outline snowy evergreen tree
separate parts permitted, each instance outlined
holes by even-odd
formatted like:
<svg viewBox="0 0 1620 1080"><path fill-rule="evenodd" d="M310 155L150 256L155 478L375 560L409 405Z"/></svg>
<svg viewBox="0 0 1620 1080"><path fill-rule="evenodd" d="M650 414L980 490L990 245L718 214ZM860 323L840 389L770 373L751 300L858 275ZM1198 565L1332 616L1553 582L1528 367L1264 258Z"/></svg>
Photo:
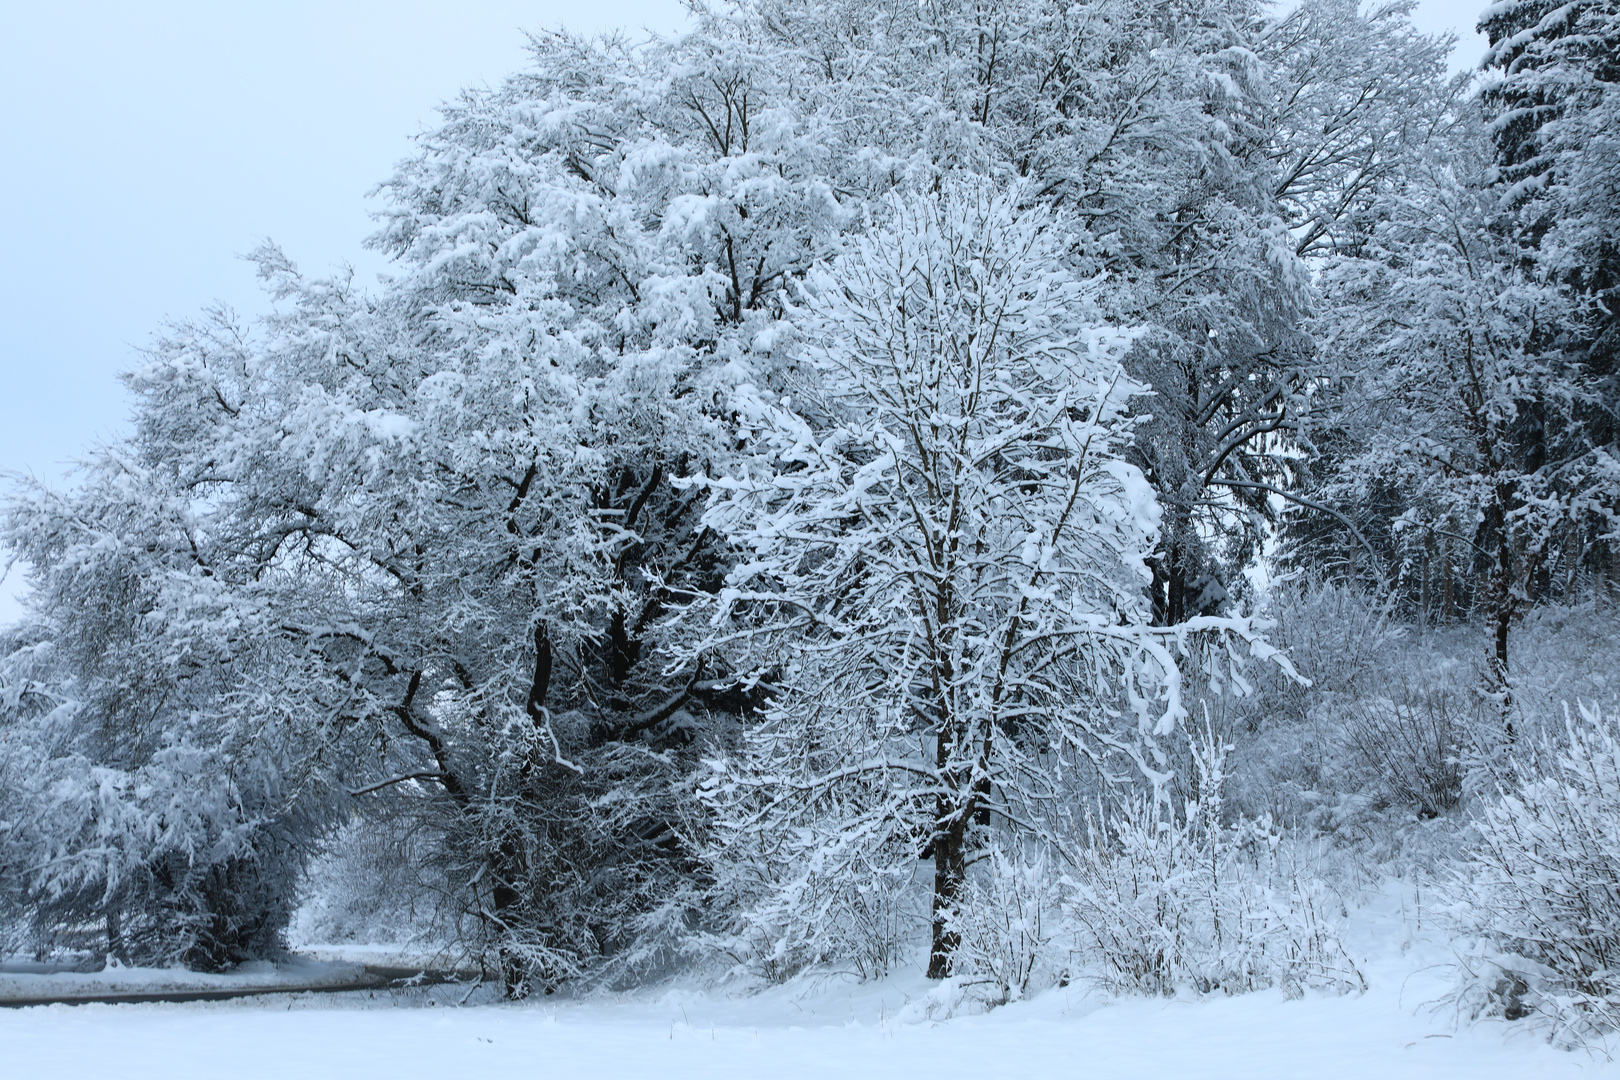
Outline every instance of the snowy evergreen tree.
<svg viewBox="0 0 1620 1080"><path fill-rule="evenodd" d="M1464 573L1491 626L1490 682L1495 693L1507 694L1510 628L1527 606L1555 592L1573 595L1585 545L1611 535L1620 487L1620 463L1586 421L1604 393L1600 375L1581 362L1572 332L1580 320L1569 295L1523 264L1517 246L1498 229L1494 194L1485 181L1478 125L1463 123L1448 141L1453 152L1475 148L1473 177L1436 156L1428 174L1385 205L1388 213L1359 256L1337 261L1327 269L1329 348L1349 378L1339 390L1358 448L1346 458L1332 491L1343 505L1376 506L1388 490L1401 492L1386 528L1407 582L1420 577L1426 600L1429 577Z"/></svg>
<svg viewBox="0 0 1620 1080"><path fill-rule="evenodd" d="M1594 393L1575 403L1575 411L1592 445L1614 449L1620 437L1620 264L1620 118L1620 5L1600 0L1556 4L1526 1L1494 4L1482 14L1480 26L1492 43L1483 64L1497 75L1482 92L1495 150L1493 184L1500 200L1501 228L1510 230L1536 278L1564 288L1573 301L1556 332L1563 335L1562 346L1582 368ZM1613 541L1599 539L1586 554L1590 563L1613 563L1620 553Z"/></svg>
<svg viewBox="0 0 1620 1080"><path fill-rule="evenodd" d="M1594 321L1593 360L1611 370L1615 362L1616 290L1620 288L1620 198L1614 178L1620 167L1620 146L1614 133L1620 122L1620 7L1611 0L1576 0L1567 4L1521 0L1492 4L1481 16L1480 26L1492 43L1483 64L1500 74L1483 92L1490 114L1504 208L1515 212L1525 240L1535 246L1537 261L1585 297Z"/></svg>

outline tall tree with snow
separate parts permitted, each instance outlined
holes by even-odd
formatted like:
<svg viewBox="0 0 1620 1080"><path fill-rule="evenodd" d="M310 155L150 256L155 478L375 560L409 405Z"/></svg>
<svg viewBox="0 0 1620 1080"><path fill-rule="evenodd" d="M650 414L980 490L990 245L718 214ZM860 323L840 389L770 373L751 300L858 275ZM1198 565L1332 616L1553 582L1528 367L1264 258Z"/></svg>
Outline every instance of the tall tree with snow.
<svg viewBox="0 0 1620 1080"><path fill-rule="evenodd" d="M1119 366L1131 335L1108 325L1095 304L1098 284L1067 271L1064 219L1020 204L1029 189L950 177L940 194L897 195L880 207L874 227L810 281L795 320L804 363L802 382L778 401L761 400L748 418L760 451L742 472L706 482L716 496L706 519L747 553L722 591L709 649L740 651L775 692L766 722L749 731L739 756L717 762L706 793L718 816L717 872L744 913L736 933L765 959L786 969L823 959L863 903L910 874L920 852L932 860L930 977L946 977L959 941L953 917L967 871L992 827L1036 840L1064 814L1067 785L1120 763L1147 777L1164 767L1159 745L1181 717L1173 635L1150 629L1144 589L1160 516L1149 485L1122 456L1134 426L1127 407L1142 390Z"/></svg>
<svg viewBox="0 0 1620 1080"><path fill-rule="evenodd" d="M78 487L68 493L26 488L8 505L3 522L5 540L33 567L35 621L14 637L0 668L0 796L8 837L5 877L43 940L87 925L104 924L109 953L129 960L212 968L276 953L296 898L299 875L315 838L340 809L333 797L338 764L350 746L352 689L307 649L287 641L286 622L298 618L279 574L267 573L261 547L215 529L217 521L197 507L198 478L174 455L175 445L156 430L183 421L178 415L147 414L133 443L99 450L83 464Z"/></svg>
<svg viewBox="0 0 1620 1080"><path fill-rule="evenodd" d="M1620 198L1614 179L1620 164L1620 24L1620 6L1610 0L1574 0L1565 4L1540 0L1510 0L1487 7L1479 22L1492 43L1483 64L1499 74L1481 94L1490 113L1503 208L1515 214L1524 241L1534 246L1538 262L1581 294L1590 308L1592 361L1612 370L1617 350L1617 292L1620 288Z"/></svg>
<svg viewBox="0 0 1620 1080"><path fill-rule="evenodd" d="M1070 212L1075 253L1112 273L1100 301L1114 317L1145 328L1126 367L1158 394L1144 411L1155 431L1132 451L1167 510L1164 543L1152 560L1157 616L1163 622L1222 608L1259 536L1246 523L1271 511L1257 484L1288 481L1265 451L1265 440L1293 427L1310 350L1300 327L1309 293L1280 197L1286 195L1320 219L1343 184L1334 173L1359 151L1364 119L1347 76L1322 94L1320 69L1303 60L1293 69L1306 86L1285 86L1280 56L1300 54L1298 26L1281 32L1249 0L1212 0L1152 6L1105 0L1062 8L1032 1L988 6L942 2L919 5L852 0L834 5L773 2L749 7L748 30L807 54L851 85L880 79L884 92L851 97L865 115L882 108L893 126L913 128L934 163L1029 180L1034 198ZM1322 130L1315 107L1334 92L1353 103ZM1347 129L1355 148L1336 153ZM1285 181L1278 166L1295 168Z"/></svg>
<svg viewBox="0 0 1620 1080"><path fill-rule="evenodd" d="M1611 535L1620 487L1620 462L1587 420L1604 393L1600 375L1581 362L1574 331L1581 320L1572 298L1523 261L1520 248L1500 228L1495 192L1486 180L1481 125L1463 122L1443 149L1473 153L1473 176L1437 155L1427 172L1386 205L1386 216L1357 257L1332 262L1323 274L1331 313L1324 321L1326 347L1348 379L1338 390L1359 450L1347 456L1330 489L1348 505L1388 503L1386 492L1400 492L1387 525L1401 578L1428 591L1432 553L1450 549L1432 572L1437 577L1457 572L1448 564L1454 557L1476 591L1490 628L1489 685L1507 703L1511 628L1526 606L1553 595L1574 596L1589 543Z"/></svg>
<svg viewBox="0 0 1620 1080"><path fill-rule="evenodd" d="M1620 239L1620 49L1620 6L1610 0L1574 0L1568 4L1513 0L1488 7L1479 22L1492 43L1483 64L1498 75L1481 91L1495 153L1493 187L1502 217L1497 226L1512 232L1529 270L1538 280L1560 287L1573 301L1559 326L1542 330L1544 337L1560 336L1559 346L1583 372L1590 392L1573 404L1589 443L1614 450L1620 443ZM1620 572L1620 547L1612 537L1590 537L1586 559L1610 573Z"/></svg>
<svg viewBox="0 0 1620 1080"><path fill-rule="evenodd" d="M286 709L310 726L334 720L357 737L338 756L289 735L289 753L311 754L361 799L387 799L421 816L442 838L441 891L457 897L471 937L499 951L512 992L567 976L606 954L630 962L641 919L657 920L689 880L678 780L708 716L748 705L711 692L712 668L666 668L661 613L670 602L715 586L726 555L698 519L702 499L668 484L724 451L730 385L753 377L749 343L771 320L780 281L847 217L814 166L826 149L781 109L782 80L768 56L704 38L645 47L550 38L536 42L537 71L493 92L468 95L389 184L380 244L402 271L374 297L343 280L307 280L274 248L256 256L280 309L258 328L240 329L224 315L170 334L130 379L138 395L135 438L98 456L97 474L112 478L68 498L41 493L13 503L7 540L32 563L55 619L96 608L96 584L56 539L83 531L116 539L67 549L126 561L129 589L151 598L192 579L254 633L263 656L231 644L234 667L209 662L189 691L240 708L242 723L269 736L271 715ZM125 678L155 676L174 652L147 598L125 620L146 664ZM251 700L244 688L281 683L284 694Z"/></svg>

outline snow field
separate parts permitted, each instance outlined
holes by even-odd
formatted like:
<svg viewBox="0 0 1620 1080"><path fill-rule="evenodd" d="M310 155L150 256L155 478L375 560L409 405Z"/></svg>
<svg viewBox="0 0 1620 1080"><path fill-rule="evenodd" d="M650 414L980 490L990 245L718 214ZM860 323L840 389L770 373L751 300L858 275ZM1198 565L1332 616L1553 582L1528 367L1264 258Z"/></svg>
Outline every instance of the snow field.
<svg viewBox="0 0 1620 1080"><path fill-rule="evenodd" d="M1370 986L1365 994L1337 997L1312 994L1290 1002L1277 990L1228 998L1108 1000L1075 983L987 1013L937 1020L940 988L913 972L862 985L833 978L804 980L749 996L675 988L658 994L464 1007L393 1007L388 995L308 995L189 1005L56 1006L0 1011L0 1076L177 1080L388 1076L392 1080L463 1075L616 1078L905 1078L1072 1078L1208 1080L1438 1080L1491 1077L1548 1078L1620 1074L1600 1053L1557 1050L1526 1024L1463 1023L1439 1001L1452 985L1445 943L1417 930L1409 896L1392 886L1352 916L1350 945Z"/></svg>
<svg viewBox="0 0 1620 1080"><path fill-rule="evenodd" d="M817 1011L791 1023L786 1000L733 1003L671 998L656 1003L489 1006L455 1009L354 1009L313 1001L195 1006L52 1006L0 1014L0 1050L10 1077L72 1076L162 1080L348 1077L434 1078L460 1074L562 1077L823 1077L1126 1078L1373 1078L1377 1080L1583 1076L1614 1071L1586 1054L1559 1051L1532 1037L1506 1038L1497 1024L1447 1031L1434 1017L1401 1004L1395 991L1385 988L1358 998L1285 1002L1274 992L1205 1002L1130 1001L1093 1008L1061 991L984 1015L908 1024L869 1013L855 1020Z"/></svg>

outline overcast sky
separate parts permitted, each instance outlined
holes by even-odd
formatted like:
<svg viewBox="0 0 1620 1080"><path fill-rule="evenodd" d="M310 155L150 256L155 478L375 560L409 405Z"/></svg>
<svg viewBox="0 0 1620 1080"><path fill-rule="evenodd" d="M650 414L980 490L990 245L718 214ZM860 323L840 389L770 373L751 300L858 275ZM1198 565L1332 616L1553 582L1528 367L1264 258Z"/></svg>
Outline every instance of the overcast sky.
<svg viewBox="0 0 1620 1080"><path fill-rule="evenodd" d="M237 256L270 237L307 271L322 272L347 260L369 281L382 264L359 246L372 227L366 194L408 150L408 136L433 122L435 106L468 85L494 84L525 62L523 28L674 30L685 20L679 0L593 0L589 3L492 0L278 0L98 2L0 0L0 203L7 220L0 237L0 471L27 472L56 481L82 447L121 431L127 407L116 375L168 317L186 317L217 300L250 314L263 308L251 270ZM1484 48L1472 31L1480 0L1421 0L1415 18L1422 30L1462 37L1453 66L1471 67ZM0 625L16 618L20 572L0 584Z"/></svg>

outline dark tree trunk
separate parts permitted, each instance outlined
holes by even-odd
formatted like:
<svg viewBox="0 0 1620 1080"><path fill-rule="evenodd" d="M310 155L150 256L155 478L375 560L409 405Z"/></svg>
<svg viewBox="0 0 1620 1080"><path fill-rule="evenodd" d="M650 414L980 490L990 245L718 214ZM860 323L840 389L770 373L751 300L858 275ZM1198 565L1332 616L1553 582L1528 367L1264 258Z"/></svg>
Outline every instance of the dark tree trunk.
<svg viewBox="0 0 1620 1080"><path fill-rule="evenodd" d="M1211 613L1205 608L1206 590L1215 567L1207 554L1190 510L1186 506L1167 500L1164 511L1159 553L1148 562L1152 573L1152 618L1154 625L1165 626L1175 625L1194 617Z"/></svg>
<svg viewBox="0 0 1620 1080"><path fill-rule="evenodd" d="M492 891L492 911L498 932L508 936L513 928L510 921L522 898L518 887L522 866L522 854L514 840L509 838L500 845L490 861L494 884ZM527 985L525 967L521 958L506 941L499 948L502 979L506 997L515 1001L527 995Z"/></svg>
<svg viewBox="0 0 1620 1080"><path fill-rule="evenodd" d="M1506 520L1514 495L1513 484L1498 485L1495 502L1486 510L1485 527L1494 543L1495 555L1487 589L1487 599L1492 638L1487 663L1487 692L1497 699L1505 735L1511 743L1516 737L1511 711L1512 703L1509 679L1509 639L1516 603L1514 588L1512 534Z"/></svg>
<svg viewBox="0 0 1620 1080"><path fill-rule="evenodd" d="M960 944L960 935L951 925L965 875L965 855L964 846L965 820L960 809L946 794L936 797L936 830L933 842L933 852L935 868L931 920L932 938L927 977L940 980L951 974L954 954Z"/></svg>
<svg viewBox="0 0 1620 1080"><path fill-rule="evenodd" d="M491 896L493 917L500 933L509 934L523 900L523 886L528 875L527 858L516 837L507 836L497 847L490 860L493 883ZM526 714L538 730L546 721L545 707L553 663L553 656L547 625L541 621L534 630L535 669L525 704ZM503 982L507 997L513 1000L526 996L528 989L525 967L521 957L506 943L500 949ZM526 780L536 764L531 760L524 763L520 775Z"/></svg>
<svg viewBox="0 0 1620 1080"><path fill-rule="evenodd" d="M115 960L121 963L128 963L128 957L125 947L122 928L122 910L116 903L108 907L106 914L107 954L109 960Z"/></svg>
<svg viewBox="0 0 1620 1080"><path fill-rule="evenodd" d="M971 804L963 807L955 794L963 789L962 778L950 767L959 742L964 736L948 719L942 718L936 745L936 764L944 790L934 798L934 832L931 842L935 868L931 916L931 945L927 977L937 979L946 978L951 972L954 954L960 943L960 935L953 927L953 918L965 876L966 862L965 839L971 813Z"/></svg>
<svg viewBox="0 0 1620 1080"><path fill-rule="evenodd" d="M1151 563L1153 578L1152 586L1153 618L1154 625L1169 626L1182 622L1188 617L1190 604L1189 565L1196 562L1197 555L1188 542L1191 531L1190 516L1180 509L1172 506L1166 510L1161 552Z"/></svg>

